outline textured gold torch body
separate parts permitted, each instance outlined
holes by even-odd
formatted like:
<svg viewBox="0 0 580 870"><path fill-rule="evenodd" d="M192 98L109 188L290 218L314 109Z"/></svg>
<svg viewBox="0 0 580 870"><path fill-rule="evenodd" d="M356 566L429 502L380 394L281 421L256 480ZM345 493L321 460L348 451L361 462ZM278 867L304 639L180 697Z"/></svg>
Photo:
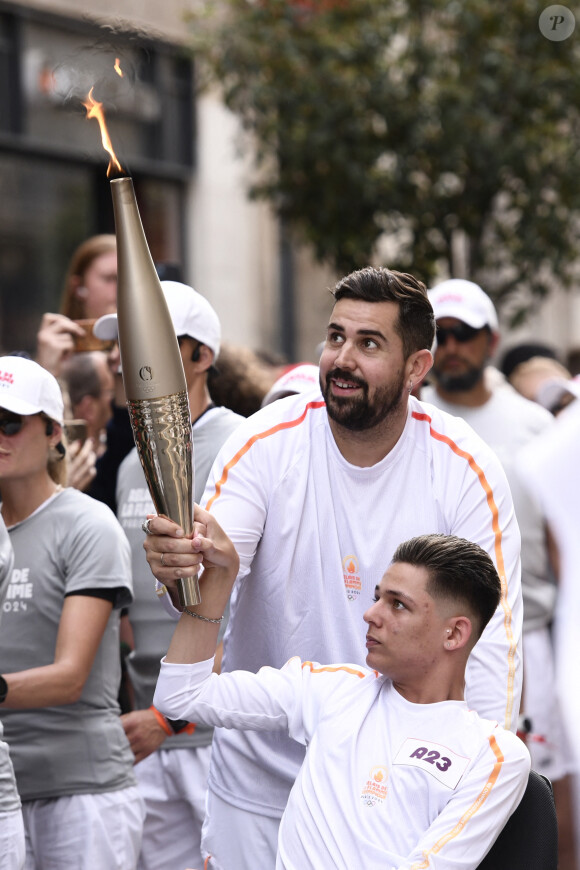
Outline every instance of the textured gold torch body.
<svg viewBox="0 0 580 870"><path fill-rule="evenodd" d="M193 451L189 405L184 370L174 328L142 226L131 178L126 177L111 181L117 243L118 271L118 294L117 307L119 342L124 385L135 442L156 511L177 522L187 535L191 533L193 525ZM182 606L192 606L201 602L197 577L179 579L178 594Z"/></svg>

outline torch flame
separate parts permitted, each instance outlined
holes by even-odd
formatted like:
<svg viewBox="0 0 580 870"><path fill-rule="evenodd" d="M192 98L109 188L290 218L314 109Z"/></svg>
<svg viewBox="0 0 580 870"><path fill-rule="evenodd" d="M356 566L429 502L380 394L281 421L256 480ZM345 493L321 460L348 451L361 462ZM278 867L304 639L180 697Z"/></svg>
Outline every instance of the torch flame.
<svg viewBox="0 0 580 870"><path fill-rule="evenodd" d="M108 178L114 169L120 172L124 171L114 152L107 128L102 104L93 98L93 87L87 96L87 100L83 104L87 111L87 119L97 118L100 128L103 147L110 156L110 160L107 170L107 176Z"/></svg>
<svg viewBox="0 0 580 870"><path fill-rule="evenodd" d="M115 60L114 69L117 74L121 77L124 77L124 74L120 66L120 60L121 59L117 58Z"/></svg>

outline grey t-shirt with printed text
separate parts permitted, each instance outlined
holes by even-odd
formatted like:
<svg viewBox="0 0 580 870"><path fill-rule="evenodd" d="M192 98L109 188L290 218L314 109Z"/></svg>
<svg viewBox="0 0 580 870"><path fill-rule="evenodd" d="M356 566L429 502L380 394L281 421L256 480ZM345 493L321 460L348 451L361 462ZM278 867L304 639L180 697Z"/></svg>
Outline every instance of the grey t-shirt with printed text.
<svg viewBox="0 0 580 870"><path fill-rule="evenodd" d="M160 605L154 590L155 581L144 554L142 523L147 515L155 512L138 455L134 448L120 466L117 481L117 515L131 545L134 594L134 600L130 609L130 617L135 647L127 659L127 666L134 692L135 709L148 709L152 703L161 661L167 650L175 628L175 623ZM194 467L194 500L199 503L212 465L216 455L229 436L244 418L223 407L209 409L194 425L192 431ZM174 736L163 743L163 749L206 746L211 743L213 729L206 726L197 726L193 735L182 734ZM220 640L225 628L225 619L220 630Z"/></svg>
<svg viewBox="0 0 580 870"><path fill-rule="evenodd" d="M112 791L134 785L133 756L120 722L117 697L120 680L119 630L119 609L132 600L129 547L120 526L109 508L77 490L65 489L48 500L27 519L8 529L14 552L14 566L2 595L2 624L0 634L0 673L8 673L52 664L65 596L83 589L117 589L113 609L79 700L67 705L22 710L3 707L2 716L21 798L27 800Z"/></svg>

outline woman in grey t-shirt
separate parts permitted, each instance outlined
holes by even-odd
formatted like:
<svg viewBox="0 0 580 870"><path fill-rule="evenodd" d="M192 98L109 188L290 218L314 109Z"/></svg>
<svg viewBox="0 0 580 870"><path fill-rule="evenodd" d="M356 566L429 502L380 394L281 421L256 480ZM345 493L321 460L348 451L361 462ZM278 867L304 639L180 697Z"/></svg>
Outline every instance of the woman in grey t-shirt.
<svg viewBox="0 0 580 870"><path fill-rule="evenodd" d="M63 403L57 380L34 362L18 357L1 357L0 362L0 467L1 513L7 527L14 552L14 567L2 591L2 626L0 640L0 711L21 797L26 836L27 868L70 870L132 870L137 866L144 810L132 773L133 757L119 720L117 694L120 676L119 645L119 609L131 601L129 545L111 510L84 494L61 486Z"/></svg>
<svg viewBox="0 0 580 870"><path fill-rule="evenodd" d="M0 720L0 870L23 870L25 857L24 830L20 799L17 788L8 746L2 738L3 728ZM0 515L0 595L12 571L13 563L13 551L5 525ZM0 697L6 688L0 681Z"/></svg>

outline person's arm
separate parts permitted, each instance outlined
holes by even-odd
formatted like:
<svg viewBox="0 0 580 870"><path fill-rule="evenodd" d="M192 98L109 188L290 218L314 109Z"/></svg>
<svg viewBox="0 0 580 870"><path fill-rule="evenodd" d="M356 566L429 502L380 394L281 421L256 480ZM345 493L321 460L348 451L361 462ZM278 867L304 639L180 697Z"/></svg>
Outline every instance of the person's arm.
<svg viewBox="0 0 580 870"><path fill-rule="evenodd" d="M466 773L450 800L420 839L411 853L396 870L425 870L436 867L440 870L470 870L478 866L492 846L511 815L518 805L527 786L530 767L530 756L522 742L514 734L496 729L496 734L490 738L490 746Z"/></svg>
<svg viewBox="0 0 580 870"><path fill-rule="evenodd" d="M281 668L263 667L256 673L241 670L220 674L212 673L212 659L188 665L172 664L163 659L153 702L157 709L170 718L197 721L207 725L243 730L268 731L286 731L292 739L304 745L308 743L317 727L322 712L331 701L339 710L344 697L344 704L352 703L352 690L360 686L362 676L375 680L375 674L347 666L324 667L314 662L303 662L295 656Z"/></svg>
<svg viewBox="0 0 580 870"><path fill-rule="evenodd" d="M553 575L557 583L560 583L561 565L560 554L557 542L552 530L547 522L545 526L546 544L549 562Z"/></svg>
<svg viewBox="0 0 580 870"><path fill-rule="evenodd" d="M159 748L167 738L183 732L192 733L195 728L195 723L184 721L170 720L152 705L149 709L134 710L121 716L121 721L137 763L147 757ZM220 642L215 653L213 667L213 673L220 673L223 648L224 643Z"/></svg>
<svg viewBox="0 0 580 870"><path fill-rule="evenodd" d="M89 675L112 609L112 601L83 595L71 595L65 598L57 636L54 660L52 664L11 673L4 673L8 688L6 701L0 706L17 709L23 709L70 704L78 700Z"/></svg>
<svg viewBox="0 0 580 870"><path fill-rule="evenodd" d="M152 705L149 709L135 710L121 716L121 721L135 758L135 763L138 763L153 753L164 743L166 739L183 732L192 733L195 729L195 723L191 723L184 720L170 720ZM219 673L219 666L221 662L221 650L222 644L220 643L214 660L213 673Z"/></svg>
<svg viewBox="0 0 580 870"><path fill-rule="evenodd" d="M163 720L162 714L155 714L154 710L150 708L146 710L135 710L121 716L121 722L135 758L135 763L139 763L158 749L170 734L170 726L162 724Z"/></svg>

